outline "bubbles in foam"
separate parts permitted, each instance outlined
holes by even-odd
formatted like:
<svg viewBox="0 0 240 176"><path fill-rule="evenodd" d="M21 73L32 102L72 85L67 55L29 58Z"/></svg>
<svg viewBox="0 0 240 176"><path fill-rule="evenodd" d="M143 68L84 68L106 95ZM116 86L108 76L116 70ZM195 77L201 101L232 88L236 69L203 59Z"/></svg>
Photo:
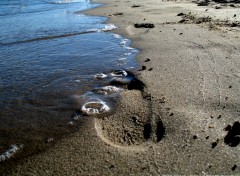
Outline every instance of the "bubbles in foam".
<svg viewBox="0 0 240 176"><path fill-rule="evenodd" d="M2 162L6 160L11 158L11 156L12 158L14 154L19 150L23 148L23 144L18 145L16 144L12 145L11 145L9 149L0 155L0 162Z"/></svg>
<svg viewBox="0 0 240 176"><path fill-rule="evenodd" d="M111 74L112 76L117 77L127 76L129 74L127 72L121 69L117 70L114 70Z"/></svg>
<svg viewBox="0 0 240 176"><path fill-rule="evenodd" d="M123 91L123 89L115 86L103 86L105 87L100 87L95 89L94 91L99 94L104 94L105 95L118 92Z"/></svg>
<svg viewBox="0 0 240 176"><path fill-rule="evenodd" d="M87 115L93 115L105 113L109 111L110 111L110 107L103 101L99 99L91 99L83 105L81 109L82 112Z"/></svg>
<svg viewBox="0 0 240 176"><path fill-rule="evenodd" d="M99 73L94 76L94 77L98 79L103 79L109 76L106 76L108 75L101 73Z"/></svg>

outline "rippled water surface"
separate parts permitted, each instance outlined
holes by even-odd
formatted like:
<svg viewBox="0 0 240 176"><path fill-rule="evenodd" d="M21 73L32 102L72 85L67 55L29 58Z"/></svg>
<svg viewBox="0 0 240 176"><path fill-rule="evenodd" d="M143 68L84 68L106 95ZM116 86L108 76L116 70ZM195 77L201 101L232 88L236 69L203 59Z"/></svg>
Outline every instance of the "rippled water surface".
<svg viewBox="0 0 240 176"><path fill-rule="evenodd" d="M122 68L127 69L137 66L133 59L137 51L128 47L130 42L120 36L113 34L109 30L115 26L104 24L103 23L107 18L87 16L78 11L89 9L99 5L93 4L88 0L1 0L0 3L0 116L0 152L4 152L12 145L17 144L23 146L29 153L42 150L45 146L46 141L58 138L76 130L79 126L70 127L69 122L73 113L80 109L81 103L88 97L93 95L88 92L99 86L107 84L107 80L105 81L99 80L93 77L97 73L110 73L112 70ZM114 99L114 95L110 98Z"/></svg>

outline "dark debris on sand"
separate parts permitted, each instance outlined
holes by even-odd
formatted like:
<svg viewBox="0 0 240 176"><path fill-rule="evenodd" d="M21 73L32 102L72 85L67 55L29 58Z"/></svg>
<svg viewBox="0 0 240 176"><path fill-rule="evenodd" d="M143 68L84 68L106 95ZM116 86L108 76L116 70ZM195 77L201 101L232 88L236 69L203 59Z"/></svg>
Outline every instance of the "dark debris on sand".
<svg viewBox="0 0 240 176"><path fill-rule="evenodd" d="M133 25L135 26L133 27L138 28L153 28L156 26L154 24L150 23L142 23L138 24L138 23Z"/></svg>
<svg viewBox="0 0 240 176"><path fill-rule="evenodd" d="M225 144L230 145L228 146L234 147L238 146L240 143L240 122L236 121L238 122L233 122L235 123L231 126L232 125L228 125L225 129L225 131L228 131L228 133L225 137L224 140Z"/></svg>

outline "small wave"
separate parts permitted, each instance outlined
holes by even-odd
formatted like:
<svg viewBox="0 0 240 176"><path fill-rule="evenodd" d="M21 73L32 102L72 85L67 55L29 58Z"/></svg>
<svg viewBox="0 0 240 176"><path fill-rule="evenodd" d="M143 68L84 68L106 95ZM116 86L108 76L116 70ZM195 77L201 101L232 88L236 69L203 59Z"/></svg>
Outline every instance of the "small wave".
<svg viewBox="0 0 240 176"><path fill-rule="evenodd" d="M63 4L76 3L81 1L75 0L60 0L58 1L53 1L47 2L49 1L44 1L45 3L54 4Z"/></svg>
<svg viewBox="0 0 240 176"><path fill-rule="evenodd" d="M62 38L67 37L80 35L85 34L97 32L106 32L116 28L117 27L112 24L108 24L106 25L101 29L91 29L86 31L82 31L77 33L64 34L62 35L50 36L42 37L30 39L19 41L4 43L3 44L1 41L0 46L15 45L13 44L25 43L37 41L53 39L58 38Z"/></svg>

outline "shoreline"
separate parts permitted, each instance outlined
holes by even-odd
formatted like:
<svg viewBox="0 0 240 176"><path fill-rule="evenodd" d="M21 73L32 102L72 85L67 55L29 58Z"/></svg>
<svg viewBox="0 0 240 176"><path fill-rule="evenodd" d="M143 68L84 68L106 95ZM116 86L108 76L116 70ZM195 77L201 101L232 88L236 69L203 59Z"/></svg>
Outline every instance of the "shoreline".
<svg viewBox="0 0 240 176"><path fill-rule="evenodd" d="M112 31L131 39L133 48L141 49L136 59L144 68L137 73L138 78L144 82L146 86L143 91L135 90L128 90L122 93L122 97L118 105L118 110L113 115L99 119L90 118L84 121L80 131L63 140L42 154L30 157L20 162L12 174L17 175L31 174L38 175L51 175L55 174L66 175L146 175L173 174L240 174L239 146L232 147L224 141L228 133L225 129L228 125L232 125L239 120L238 100L240 83L239 65L240 35L238 31L216 25L210 30L207 23L196 24L190 21L186 23L178 23L182 18L179 13L187 14L193 6L182 6L181 2L177 3L173 2L160 2L155 0L143 1L145 0L120 1L112 2L105 0L96 2L105 5L83 13L94 15L104 15L110 18L106 23L113 23L120 28ZM134 23L149 23L154 24L155 28L135 28ZM196 11L203 7L196 6ZM121 16L116 13L123 13Z"/></svg>

